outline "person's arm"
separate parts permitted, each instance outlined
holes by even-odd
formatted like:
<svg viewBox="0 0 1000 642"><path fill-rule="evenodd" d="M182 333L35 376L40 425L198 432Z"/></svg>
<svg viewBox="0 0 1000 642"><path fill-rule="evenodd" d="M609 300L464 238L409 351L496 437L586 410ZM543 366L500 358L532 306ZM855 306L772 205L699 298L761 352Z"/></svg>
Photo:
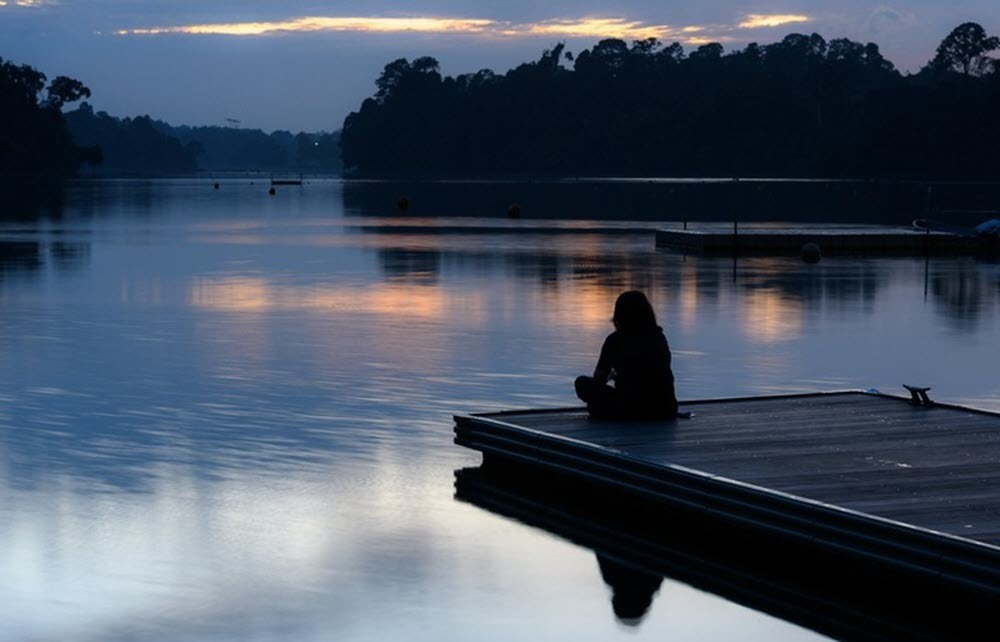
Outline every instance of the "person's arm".
<svg viewBox="0 0 1000 642"><path fill-rule="evenodd" d="M612 372L612 361L611 357L612 351L611 345L613 336L609 336L604 343L592 378L599 384L606 384Z"/></svg>

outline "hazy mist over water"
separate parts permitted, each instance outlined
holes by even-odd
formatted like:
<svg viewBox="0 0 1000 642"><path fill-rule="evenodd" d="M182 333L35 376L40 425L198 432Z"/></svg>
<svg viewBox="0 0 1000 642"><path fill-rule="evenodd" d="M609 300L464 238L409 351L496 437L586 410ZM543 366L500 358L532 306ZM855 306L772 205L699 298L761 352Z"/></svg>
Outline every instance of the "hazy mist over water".
<svg viewBox="0 0 1000 642"><path fill-rule="evenodd" d="M964 258L828 258L813 266L790 258L705 258L654 249L650 222L568 221L567 188L509 184L494 197L505 204L535 193L521 221L471 212L411 193L413 213L395 213L400 186L317 180L267 196L267 181L224 180L217 191L205 180L80 182L69 189L59 215L0 225L0 576L0 638L18 640L387 639L656 639L807 640L818 635L667 578L638 628L617 623L592 551L453 499L453 470L478 464L479 455L452 445L452 413L574 405L573 377L592 371L618 293L637 287L648 292L672 346L679 399L870 387L895 394L901 382L932 386L933 398L1000 411L995 353L1000 341L1000 263ZM587 185L591 200L626 189L616 183ZM655 218L639 193L626 218Z"/></svg>

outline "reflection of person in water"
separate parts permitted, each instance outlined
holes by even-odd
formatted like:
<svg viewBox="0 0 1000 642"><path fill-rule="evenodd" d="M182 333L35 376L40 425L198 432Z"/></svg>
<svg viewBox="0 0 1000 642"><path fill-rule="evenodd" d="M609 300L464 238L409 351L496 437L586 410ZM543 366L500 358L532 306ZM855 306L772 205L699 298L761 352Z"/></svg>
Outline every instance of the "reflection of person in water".
<svg viewBox="0 0 1000 642"><path fill-rule="evenodd" d="M616 616L620 622L629 626L636 626L641 623L651 604L654 596L660 587L663 577L652 573L634 568L598 553L597 559L603 580L612 590L612 605Z"/></svg>
<svg viewBox="0 0 1000 642"><path fill-rule="evenodd" d="M579 376L575 383L577 396L586 403L590 414L596 418L630 418L645 419L672 418L677 415L677 407L669 346L650 303L642 292L633 290L622 293L616 301L612 321L616 330L605 339L593 377ZM615 386L608 385L608 380L613 380Z"/></svg>

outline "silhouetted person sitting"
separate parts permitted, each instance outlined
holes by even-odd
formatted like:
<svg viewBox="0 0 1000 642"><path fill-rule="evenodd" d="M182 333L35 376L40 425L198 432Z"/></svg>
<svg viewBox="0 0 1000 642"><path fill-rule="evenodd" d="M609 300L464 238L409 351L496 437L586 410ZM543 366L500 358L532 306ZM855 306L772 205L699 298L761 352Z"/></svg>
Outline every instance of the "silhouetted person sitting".
<svg viewBox="0 0 1000 642"><path fill-rule="evenodd" d="M612 605L616 616L620 622L629 626L637 626L646 615L655 594L660 587L664 577L631 567L598 553L597 558L603 581L612 589Z"/></svg>
<svg viewBox="0 0 1000 642"><path fill-rule="evenodd" d="M593 418L668 419L676 417L677 407L669 346L661 328L657 324L654 311L643 293L634 290L625 292L617 298L612 320L616 330L605 339L593 377L580 376L576 379L575 386L578 397L587 404L588 411ZM613 380L615 386L608 385L608 380Z"/></svg>

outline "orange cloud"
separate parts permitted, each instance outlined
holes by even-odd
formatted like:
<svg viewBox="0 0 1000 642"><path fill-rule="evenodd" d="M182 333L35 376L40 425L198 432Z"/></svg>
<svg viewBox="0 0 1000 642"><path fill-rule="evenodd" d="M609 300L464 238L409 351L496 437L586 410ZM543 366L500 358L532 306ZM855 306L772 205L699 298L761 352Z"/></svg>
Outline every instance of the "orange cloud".
<svg viewBox="0 0 1000 642"><path fill-rule="evenodd" d="M647 25L639 21L632 21L621 18L584 18L575 20L552 20L511 26L499 31L500 35L515 36L554 36L577 37L609 37L629 39L661 38L672 30L666 25Z"/></svg>
<svg viewBox="0 0 1000 642"><path fill-rule="evenodd" d="M166 34L252 36L277 34L335 32L376 33L416 33L474 35L498 38L548 37L565 38L617 38L628 40L656 38L662 41L676 40L692 45L699 45L711 42L732 42L740 39L734 34L741 29L754 29L810 21L809 16L788 14L750 14L737 24L686 25L677 27L664 24L653 24L621 17L601 17L563 18L524 23L477 18L350 16L308 16L276 21L217 23L149 27L117 30L116 35L153 35ZM41 0L20 0L24 2L36 3Z"/></svg>
<svg viewBox="0 0 1000 642"><path fill-rule="evenodd" d="M788 24L807 22L811 20L809 16L793 14L750 14L743 21L738 24L739 28L746 29L751 29L782 26Z"/></svg>
<svg viewBox="0 0 1000 642"><path fill-rule="evenodd" d="M153 35L168 34L254 36L285 33L348 32L373 33L396 33L411 32L420 33L481 35L501 38L522 37L615 38L636 40L648 38L690 40L697 34L704 41L709 27L693 25L676 28L669 25L651 24L619 17L587 17L576 19L555 19L529 23L519 23L476 18L408 17L360 17L303 17L277 21L214 23L123 29L115 31L116 35Z"/></svg>
<svg viewBox="0 0 1000 642"><path fill-rule="evenodd" d="M713 35L711 36L690 36L684 39L684 42L689 45L696 46L714 43L728 43L736 41L735 37L723 35Z"/></svg>
<svg viewBox="0 0 1000 642"><path fill-rule="evenodd" d="M369 17L302 17L282 21L202 24L180 26L124 29L114 32L119 35L144 35L173 34L250 36L284 32L364 32L385 33L412 32L435 33L480 33L495 22L484 19L460 19L421 17L403 18Z"/></svg>

